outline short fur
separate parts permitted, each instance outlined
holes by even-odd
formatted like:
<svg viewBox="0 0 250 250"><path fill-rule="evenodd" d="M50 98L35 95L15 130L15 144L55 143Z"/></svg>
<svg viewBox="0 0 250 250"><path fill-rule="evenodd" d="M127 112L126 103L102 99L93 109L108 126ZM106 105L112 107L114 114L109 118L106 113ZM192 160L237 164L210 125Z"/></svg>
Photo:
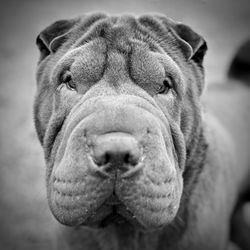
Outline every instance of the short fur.
<svg viewBox="0 0 250 250"><path fill-rule="evenodd" d="M250 106L250 92L248 86L233 84L211 87L203 98L204 81L203 58L207 49L205 40L189 27L160 15L146 15L137 18L131 15L111 16L97 13L80 17L75 19L58 21L41 32L37 39L37 44L41 52L37 73L37 92L34 108L35 123L39 139L44 149L47 168L47 187L49 204L52 212L61 223L72 226L61 230L60 244L64 244L75 249L158 249L190 249L194 250L223 249L232 247L230 235L230 220L240 195L249 190L249 141L250 118L248 114ZM131 162L125 166L113 156L115 160L106 164L107 159L97 157L99 151L109 146L114 148L110 141L116 141L121 132L120 143L129 149L130 156L137 157L138 161L133 167ZM172 86L164 92L161 91L168 80Z"/></svg>

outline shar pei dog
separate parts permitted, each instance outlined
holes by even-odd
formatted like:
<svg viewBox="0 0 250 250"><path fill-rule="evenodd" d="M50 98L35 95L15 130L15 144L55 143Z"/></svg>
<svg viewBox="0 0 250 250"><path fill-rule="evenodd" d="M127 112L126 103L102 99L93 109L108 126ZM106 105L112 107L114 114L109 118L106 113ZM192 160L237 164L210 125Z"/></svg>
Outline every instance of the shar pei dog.
<svg viewBox="0 0 250 250"><path fill-rule="evenodd" d="M66 242L69 249L89 249L112 250L121 249L161 250L165 249L174 250L184 249L203 250L238 249L232 240L232 217L249 190L250 137L249 133L250 87L237 81L209 88L204 96L204 76L203 59L207 49L206 41L188 26L174 21L162 15L145 15L137 17L130 15L109 16L101 13L83 15L74 19L57 21L42 31L37 38L37 45L40 51L40 57L37 70L37 92L34 105L35 126L45 154L47 194L49 206L52 213L59 222L71 227L63 227L59 242Z"/></svg>

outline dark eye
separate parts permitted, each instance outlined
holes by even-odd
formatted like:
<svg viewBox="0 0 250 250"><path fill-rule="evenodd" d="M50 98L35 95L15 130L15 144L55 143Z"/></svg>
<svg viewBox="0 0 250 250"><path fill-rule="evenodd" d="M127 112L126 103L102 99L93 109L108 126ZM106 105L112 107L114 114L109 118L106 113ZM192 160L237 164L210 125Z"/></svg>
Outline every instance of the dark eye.
<svg viewBox="0 0 250 250"><path fill-rule="evenodd" d="M64 83L69 90L76 90L76 85L73 81L72 79L72 75L70 71L66 71L62 76L61 81L61 83Z"/></svg>
<svg viewBox="0 0 250 250"><path fill-rule="evenodd" d="M173 88L172 81L169 79L164 79L163 82L159 88L158 91L159 94L164 94L164 93L166 94L169 90Z"/></svg>

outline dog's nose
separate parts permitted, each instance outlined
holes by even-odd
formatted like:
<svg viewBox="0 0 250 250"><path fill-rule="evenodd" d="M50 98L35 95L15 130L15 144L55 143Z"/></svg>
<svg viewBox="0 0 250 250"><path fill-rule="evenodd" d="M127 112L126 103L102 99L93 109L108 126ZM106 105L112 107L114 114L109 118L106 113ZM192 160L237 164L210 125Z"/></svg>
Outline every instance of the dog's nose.
<svg viewBox="0 0 250 250"><path fill-rule="evenodd" d="M113 132L115 133L110 133L102 135L97 137L93 146L93 152L92 156L95 163L107 171L112 171L112 169L119 169L125 172L137 165L140 159L141 154L139 145L137 140L131 135L123 133Z"/></svg>

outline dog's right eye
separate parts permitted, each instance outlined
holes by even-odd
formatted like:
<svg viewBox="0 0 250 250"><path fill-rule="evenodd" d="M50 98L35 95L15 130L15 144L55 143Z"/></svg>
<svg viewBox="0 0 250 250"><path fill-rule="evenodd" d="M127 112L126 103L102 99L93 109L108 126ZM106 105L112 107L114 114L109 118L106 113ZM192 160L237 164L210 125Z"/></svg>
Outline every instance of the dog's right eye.
<svg viewBox="0 0 250 250"><path fill-rule="evenodd" d="M76 90L76 84L74 82L72 78L72 75L70 71L66 71L62 76L61 79L61 83L66 85L66 86L68 89L74 91L72 90Z"/></svg>
<svg viewBox="0 0 250 250"><path fill-rule="evenodd" d="M173 85L170 79L165 79L160 87L159 86L158 93L160 94L164 94L168 93L169 90L173 88Z"/></svg>

